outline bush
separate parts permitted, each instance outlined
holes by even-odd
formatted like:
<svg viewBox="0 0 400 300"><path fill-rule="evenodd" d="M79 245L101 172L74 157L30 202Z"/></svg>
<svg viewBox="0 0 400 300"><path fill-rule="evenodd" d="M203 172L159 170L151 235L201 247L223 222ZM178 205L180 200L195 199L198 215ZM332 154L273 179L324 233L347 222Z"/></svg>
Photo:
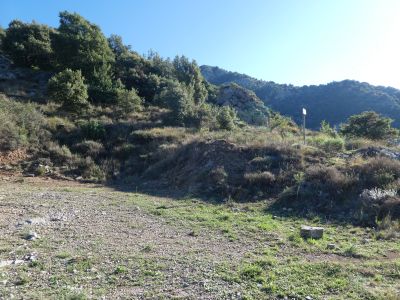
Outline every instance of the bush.
<svg viewBox="0 0 400 300"><path fill-rule="evenodd" d="M323 135L318 135L318 136L310 138L309 141L312 144L316 146L329 153L338 152L343 150L344 148L345 143L343 139L339 137L334 137Z"/></svg>
<svg viewBox="0 0 400 300"><path fill-rule="evenodd" d="M82 70L82 74L86 77L91 84L97 81L96 75L107 77L110 72L102 74L104 69L114 62L114 55L109 46L106 38L98 26L89 22L76 13L71 13L64 11L59 14L60 20L60 24L58 28L58 34L54 35L52 42L53 47L56 54L59 65L64 68L70 68L74 70Z"/></svg>
<svg viewBox="0 0 400 300"><path fill-rule="evenodd" d="M45 137L46 133L43 128L44 124L44 119L41 113L36 110L34 105L30 104L24 104L9 100L7 98L0 96L0 151L7 151L14 150L20 147L36 147L39 143L40 139Z"/></svg>
<svg viewBox="0 0 400 300"><path fill-rule="evenodd" d="M356 115L354 115L349 118L347 123L342 125L340 131L343 135L355 137L363 137L375 140L383 139L392 137L400 135L397 129L391 127L393 120L389 118L383 117L376 113L377 112L369 111Z"/></svg>
<svg viewBox="0 0 400 300"><path fill-rule="evenodd" d="M316 166L311 166L306 170L305 175L305 181L313 187L323 191L328 192L330 196L338 195L351 189L356 180L353 177L340 171L336 167Z"/></svg>
<svg viewBox="0 0 400 300"><path fill-rule="evenodd" d="M79 169L81 173L83 178L90 180L99 181L103 181L106 179L106 175L104 171L95 163L91 157L87 157L83 159L82 159L79 164Z"/></svg>
<svg viewBox="0 0 400 300"><path fill-rule="evenodd" d="M128 90L126 89L118 89L116 92L116 104L115 111L120 115L124 115L140 110L142 105L142 100L138 95L135 89Z"/></svg>
<svg viewBox="0 0 400 300"><path fill-rule="evenodd" d="M194 98L194 91L191 87L179 82L175 80L166 80L162 89L155 95L154 99L155 103L171 110L170 121L172 124L180 126L189 126L198 128L205 127L212 127L215 122L216 114L217 116L216 108L210 104L201 102L197 103Z"/></svg>
<svg viewBox="0 0 400 300"><path fill-rule="evenodd" d="M244 178L248 185L260 187L260 188L265 187L272 186L275 181L275 175L270 172L266 171L262 172L252 173L246 173L244 174Z"/></svg>
<svg viewBox="0 0 400 300"><path fill-rule="evenodd" d="M377 145L377 141L369 140L371 139L361 138L348 138L346 139L345 148L348 150L356 150L358 149L371 147Z"/></svg>
<svg viewBox="0 0 400 300"><path fill-rule="evenodd" d="M9 25L6 31L6 34L2 42L2 47L6 53L10 56L16 65L24 67L38 67L42 69L51 69L53 62L53 51L51 45L51 34L53 34L54 30L47 26L34 23L24 23L15 19Z"/></svg>
<svg viewBox="0 0 400 300"><path fill-rule="evenodd" d="M58 144L53 142L49 142L46 146L48 152L52 160L53 161L61 163L69 162L71 160L72 156L70 149L65 145L61 146Z"/></svg>
<svg viewBox="0 0 400 300"><path fill-rule="evenodd" d="M51 132L55 133L59 131L60 130L64 130L67 132L71 132L76 129L76 127L74 123L68 119L66 118L62 118L54 116L55 117L49 117L46 119L47 123L47 127Z"/></svg>
<svg viewBox="0 0 400 300"><path fill-rule="evenodd" d="M373 158L369 160L359 168L360 177L361 183L365 188L392 188L396 187L400 183L396 182L400 179L400 162L396 160L382 157L377 158Z"/></svg>
<svg viewBox="0 0 400 300"><path fill-rule="evenodd" d="M299 132L299 130L297 126L293 121L291 118L282 115L276 112L271 112L270 120L269 125L271 129L271 131L275 131L274 130L278 132L282 138L284 138L289 134L294 134Z"/></svg>
<svg viewBox="0 0 400 300"><path fill-rule="evenodd" d="M100 140L104 139L106 131L104 125L96 120L91 120L89 121L84 123L80 126L81 128L82 135L84 139L93 140Z"/></svg>
<svg viewBox="0 0 400 300"><path fill-rule="evenodd" d="M331 137L337 137L337 134L335 130L331 127L329 123L324 120L321 122L320 131L321 132Z"/></svg>
<svg viewBox="0 0 400 300"><path fill-rule="evenodd" d="M78 111L88 105L87 99L88 99L87 85L84 83L84 79L80 70L74 71L70 69L66 69L52 77L49 81L48 86L48 93L51 99L56 102L62 103L63 107L68 110L73 111Z"/></svg>
<svg viewBox="0 0 400 300"><path fill-rule="evenodd" d="M104 152L104 148L103 144L100 143L92 140L86 140L73 146L73 150L76 151L85 156L89 156L94 157Z"/></svg>
<svg viewBox="0 0 400 300"><path fill-rule="evenodd" d="M4 39L6 35L6 33L4 29L0 26L0 54L2 51L2 46Z"/></svg>
<svg viewBox="0 0 400 300"><path fill-rule="evenodd" d="M223 106L219 111L217 118L218 124L220 128L226 130L230 130L234 129L235 125L235 122L237 118L236 116L236 112L232 107L228 106Z"/></svg>

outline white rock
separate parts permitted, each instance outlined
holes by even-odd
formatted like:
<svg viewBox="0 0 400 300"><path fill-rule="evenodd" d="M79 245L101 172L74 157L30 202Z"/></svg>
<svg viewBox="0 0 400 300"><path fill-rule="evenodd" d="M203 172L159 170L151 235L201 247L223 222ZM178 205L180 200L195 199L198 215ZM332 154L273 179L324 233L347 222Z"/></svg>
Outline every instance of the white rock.
<svg viewBox="0 0 400 300"><path fill-rule="evenodd" d="M319 239L323 237L324 228L320 227L314 227L310 226L302 225L300 231L300 235L304 238L308 238Z"/></svg>

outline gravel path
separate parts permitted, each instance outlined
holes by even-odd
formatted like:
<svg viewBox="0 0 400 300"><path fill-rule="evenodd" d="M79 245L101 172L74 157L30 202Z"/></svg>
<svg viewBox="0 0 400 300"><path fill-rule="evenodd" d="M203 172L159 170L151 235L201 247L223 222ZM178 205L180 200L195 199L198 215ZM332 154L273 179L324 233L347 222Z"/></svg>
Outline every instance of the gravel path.
<svg viewBox="0 0 400 300"><path fill-rule="evenodd" d="M188 299L239 299L241 287L234 283L229 284L217 276L215 270L225 263L235 263L260 245L243 240L229 241L224 235L213 232L202 231L193 236L184 224L171 224L161 216L151 214L128 201L133 194L120 192L107 188L48 180L30 179L22 183L9 180L0 184L0 297L9 298L53 298L83 292L91 298L116 299L141 299L170 298L174 297ZM24 240L31 233L37 234L39 238L33 241ZM147 196L154 202L157 198Z"/></svg>

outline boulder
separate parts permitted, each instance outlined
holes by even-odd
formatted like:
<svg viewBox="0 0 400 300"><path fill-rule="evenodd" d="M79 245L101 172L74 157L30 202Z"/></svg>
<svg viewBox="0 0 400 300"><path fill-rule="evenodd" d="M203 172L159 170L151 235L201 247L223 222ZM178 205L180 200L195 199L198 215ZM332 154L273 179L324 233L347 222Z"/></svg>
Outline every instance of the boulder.
<svg viewBox="0 0 400 300"><path fill-rule="evenodd" d="M304 238L308 238L319 239L323 237L324 228L320 227L314 227L310 226L302 225L300 231L300 235Z"/></svg>

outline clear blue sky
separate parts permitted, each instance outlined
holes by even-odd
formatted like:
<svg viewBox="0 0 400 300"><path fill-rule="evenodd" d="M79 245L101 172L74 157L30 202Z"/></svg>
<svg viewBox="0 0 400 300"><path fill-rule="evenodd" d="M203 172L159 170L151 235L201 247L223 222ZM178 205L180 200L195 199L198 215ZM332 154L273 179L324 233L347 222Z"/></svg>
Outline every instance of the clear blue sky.
<svg viewBox="0 0 400 300"><path fill-rule="evenodd" d="M324 83L346 79L353 79L379 85L389 85L400 88L400 0L197 0L108 0L2 0L0 10L0 25L5 28L12 19L19 19L23 21L35 21L58 27L58 12L64 10L77 12L92 22L98 24L107 36L113 33L121 35L125 43L132 45L133 49L143 54L153 49L165 57L174 57L177 53L196 59L199 64L216 65L226 69L248 74L257 78L283 83L291 83L296 85Z"/></svg>

